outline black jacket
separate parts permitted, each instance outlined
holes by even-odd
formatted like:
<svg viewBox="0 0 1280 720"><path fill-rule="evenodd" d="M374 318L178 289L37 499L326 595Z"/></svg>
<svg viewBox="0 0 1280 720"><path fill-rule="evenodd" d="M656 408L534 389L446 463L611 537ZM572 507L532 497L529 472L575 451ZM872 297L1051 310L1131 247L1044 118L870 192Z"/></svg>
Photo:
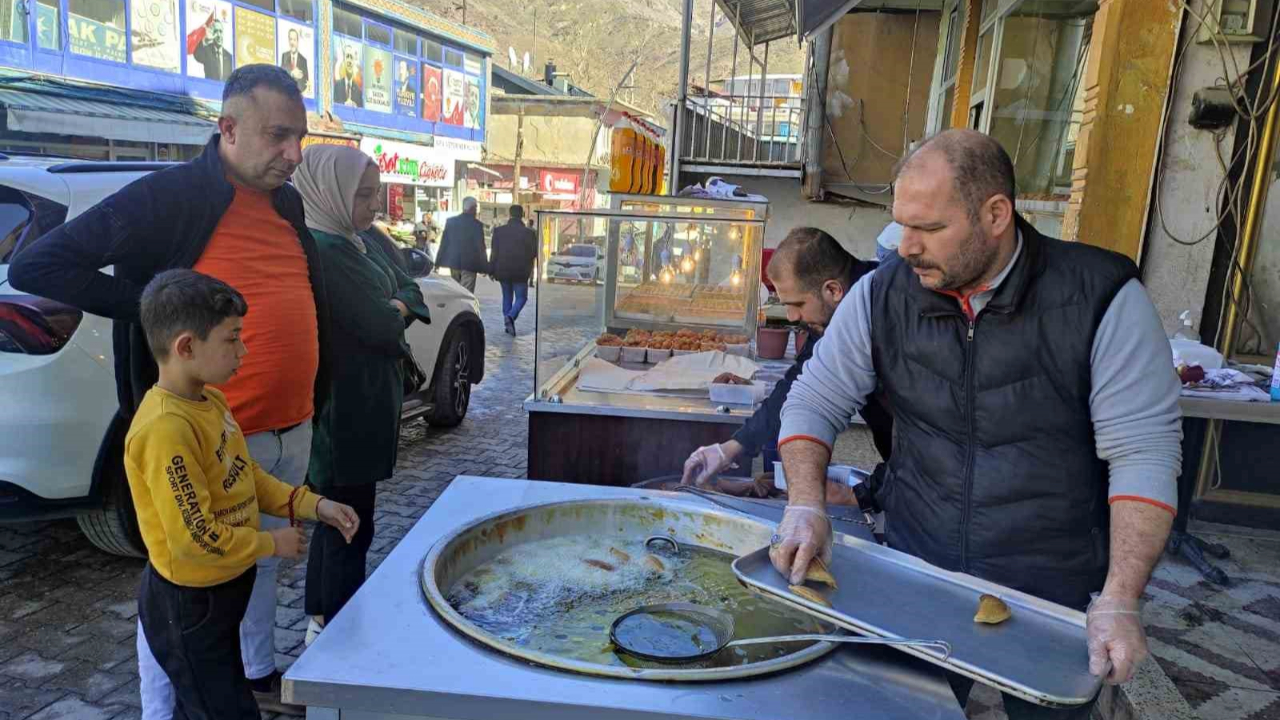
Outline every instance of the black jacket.
<svg viewBox="0 0 1280 720"><path fill-rule="evenodd" d="M810 359L819 337L811 332L795 362L776 385L773 391L756 411L732 437L743 446L745 457L755 457L763 448L776 446L781 425L781 411L793 384L802 373L804 363ZM868 398L860 414L872 433L874 443L883 460L889 460L892 444L893 416L875 394Z"/></svg>
<svg viewBox="0 0 1280 720"><path fill-rule="evenodd" d="M876 374L892 401L895 420L893 454L877 500L886 513L888 544L945 569L971 574L1069 606L1082 607L1105 580L1108 564L1108 467L1097 455L1090 407L1092 346L1098 325L1119 289L1137 274L1136 266L1124 256L1082 244L1046 238L1019 217L1024 249L989 303L971 322L951 297L923 288L908 264L893 261L873 277L871 296L871 349Z"/></svg>
<svg viewBox="0 0 1280 720"><path fill-rule="evenodd" d="M480 273L489 273L489 263L485 253L484 226L474 215L464 213L449 219L446 223L436 264L450 269Z"/></svg>
<svg viewBox="0 0 1280 720"><path fill-rule="evenodd" d="M538 253L536 234L519 220L511 220L506 224L495 229L493 233L490 260L491 272L495 279L502 281L514 281L527 282L531 276Z"/></svg>
<svg viewBox="0 0 1280 720"><path fill-rule="evenodd" d="M234 188L226 178L218 152L219 135L214 135L199 158L151 174L135 181L24 249L10 264L9 280L16 289L46 297L114 320L113 343L118 400L122 414L130 418L159 374L139 322L139 301L144 286L164 269L193 268L234 197ZM308 261L317 314L320 353L314 403L318 411L328 396L330 363L326 350L330 314L317 247L305 224L302 198L288 183L272 193L275 209L297 232ZM114 265L113 276L100 270Z"/></svg>

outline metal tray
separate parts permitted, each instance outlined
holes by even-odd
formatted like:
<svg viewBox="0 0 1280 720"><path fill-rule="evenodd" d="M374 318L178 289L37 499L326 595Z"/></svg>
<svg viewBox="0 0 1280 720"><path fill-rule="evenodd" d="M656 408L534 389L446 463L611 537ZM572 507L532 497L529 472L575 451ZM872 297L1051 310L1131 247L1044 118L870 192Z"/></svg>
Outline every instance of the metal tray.
<svg viewBox="0 0 1280 720"><path fill-rule="evenodd" d="M1085 614L969 575L946 571L914 557L858 538L837 535L831 570L840 587L834 591L822 589L833 608L824 607L788 592L788 582L771 566L767 547L737 559L732 568L742 584L791 606L812 613L858 634L897 638L941 639L950 643L952 652L948 661L929 649L902 646L898 649L1031 702L1052 707L1079 705L1090 701L1097 695L1103 679L1088 673ZM997 595L1011 608L1012 618L998 625L983 625L972 621L982 593Z"/></svg>

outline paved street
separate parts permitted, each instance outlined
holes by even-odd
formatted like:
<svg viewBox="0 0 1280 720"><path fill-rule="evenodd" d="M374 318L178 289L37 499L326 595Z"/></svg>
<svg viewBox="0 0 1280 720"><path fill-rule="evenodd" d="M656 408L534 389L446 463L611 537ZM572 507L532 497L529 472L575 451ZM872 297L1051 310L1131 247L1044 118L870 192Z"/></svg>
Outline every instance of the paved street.
<svg viewBox="0 0 1280 720"><path fill-rule="evenodd" d="M0 720L124 719L140 717L135 644L137 580L143 561L110 556L91 546L71 520L0 527ZM474 392L468 416L460 427L444 432L417 420L403 428L396 475L380 487L370 571L380 562L458 473L515 478L525 474L527 423L520 402L532 391L535 301L532 297L518 324L521 335L514 340L502 332L499 285L481 277L478 287L487 334L486 379ZM282 566L276 638L278 664L285 666L301 653L306 623L302 608L305 563Z"/></svg>

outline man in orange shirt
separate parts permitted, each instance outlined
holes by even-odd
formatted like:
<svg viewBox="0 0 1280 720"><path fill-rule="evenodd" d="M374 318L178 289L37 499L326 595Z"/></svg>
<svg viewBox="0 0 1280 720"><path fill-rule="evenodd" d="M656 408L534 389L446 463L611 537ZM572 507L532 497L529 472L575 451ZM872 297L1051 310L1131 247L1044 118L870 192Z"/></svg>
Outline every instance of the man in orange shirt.
<svg viewBox="0 0 1280 720"><path fill-rule="evenodd" d="M301 141L307 132L306 112L298 85L284 69L269 65L249 65L234 72L225 86L219 129L199 159L152 174L133 183L38 241L16 258L10 269L10 283L27 292L54 299L113 320L117 388L120 406L111 431L126 425L158 374L139 322L139 301L143 287L160 271L189 267L219 279L243 293L253 311L244 318L242 338L249 352L237 375L221 387L246 438L251 456L269 473L295 486L302 485L307 473L311 440L311 418L327 393L327 364L319 338L328 326L328 311L315 243L305 227L301 197L287 181L301 161ZM298 711L279 704L280 674L273 661L277 557L259 561L250 606L241 627L244 669L263 710ZM167 719L173 712L172 688L139 631L138 649L145 719ZM288 522L274 518L262 522L267 532ZM100 270L114 265L113 276ZM107 450L102 456L121 462Z"/></svg>

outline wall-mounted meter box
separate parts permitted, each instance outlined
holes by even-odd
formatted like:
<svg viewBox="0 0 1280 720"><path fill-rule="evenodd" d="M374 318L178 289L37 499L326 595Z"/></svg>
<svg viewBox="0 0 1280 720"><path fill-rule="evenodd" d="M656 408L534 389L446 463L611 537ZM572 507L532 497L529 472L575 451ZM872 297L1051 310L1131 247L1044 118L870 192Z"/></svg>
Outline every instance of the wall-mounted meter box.
<svg viewBox="0 0 1280 720"><path fill-rule="evenodd" d="M1218 42L1239 43L1256 43L1266 40L1275 0L1210 0L1206 3L1195 3L1188 20L1197 28L1196 40L1200 43L1212 43L1216 37ZM1197 11L1205 16L1202 24L1196 16Z"/></svg>

